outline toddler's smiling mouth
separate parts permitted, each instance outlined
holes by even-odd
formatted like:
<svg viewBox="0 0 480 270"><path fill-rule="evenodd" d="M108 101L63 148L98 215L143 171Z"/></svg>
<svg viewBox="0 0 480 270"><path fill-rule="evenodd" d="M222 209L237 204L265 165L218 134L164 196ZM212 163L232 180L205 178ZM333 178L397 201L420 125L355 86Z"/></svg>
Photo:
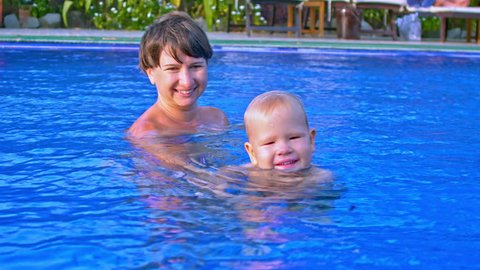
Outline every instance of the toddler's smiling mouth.
<svg viewBox="0 0 480 270"><path fill-rule="evenodd" d="M298 159L294 159L290 160L284 160L275 164L275 168L282 170L291 169L298 161Z"/></svg>

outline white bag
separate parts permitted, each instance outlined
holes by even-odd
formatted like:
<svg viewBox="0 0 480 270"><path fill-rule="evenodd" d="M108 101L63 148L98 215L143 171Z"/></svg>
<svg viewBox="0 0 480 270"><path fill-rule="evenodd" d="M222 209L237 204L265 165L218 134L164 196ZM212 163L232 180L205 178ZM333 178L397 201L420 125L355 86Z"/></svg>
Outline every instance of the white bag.
<svg viewBox="0 0 480 270"><path fill-rule="evenodd" d="M418 13L411 13L413 14L409 14L397 19L396 22L397 23L400 35L400 38L407 40L414 41L420 41L421 39L421 23L419 18Z"/></svg>

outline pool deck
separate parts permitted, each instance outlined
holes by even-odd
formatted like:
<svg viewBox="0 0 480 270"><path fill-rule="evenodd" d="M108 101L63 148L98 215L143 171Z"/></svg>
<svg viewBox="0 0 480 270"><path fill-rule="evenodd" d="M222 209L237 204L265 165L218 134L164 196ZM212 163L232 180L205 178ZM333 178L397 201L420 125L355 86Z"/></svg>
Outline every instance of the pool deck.
<svg viewBox="0 0 480 270"><path fill-rule="evenodd" d="M305 37L297 38L289 37L285 34L256 33L251 37L247 37L245 32L235 32L231 33L219 32L207 32L212 45L223 46L274 47L297 48L318 48L341 49L380 50L405 50L428 51L469 52L480 52L480 44L474 43L468 43L464 40L456 40L443 43L439 42L438 39L424 40L420 42L402 41L394 41L388 37L362 35L360 40L341 40L336 38L333 32L327 33L325 37L321 38L317 37ZM129 44L134 45L138 44L143 33L142 31L103 30L85 29L12 29L0 28L0 42L31 42L97 44Z"/></svg>

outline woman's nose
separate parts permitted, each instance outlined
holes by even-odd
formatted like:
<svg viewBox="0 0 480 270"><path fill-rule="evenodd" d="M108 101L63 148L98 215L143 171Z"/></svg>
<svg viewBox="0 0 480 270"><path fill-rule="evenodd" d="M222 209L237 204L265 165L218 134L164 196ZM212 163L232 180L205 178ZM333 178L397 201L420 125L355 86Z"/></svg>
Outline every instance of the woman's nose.
<svg viewBox="0 0 480 270"><path fill-rule="evenodd" d="M179 77L179 84L184 87L184 88L189 89L193 83L193 77L189 68L183 68L180 70Z"/></svg>

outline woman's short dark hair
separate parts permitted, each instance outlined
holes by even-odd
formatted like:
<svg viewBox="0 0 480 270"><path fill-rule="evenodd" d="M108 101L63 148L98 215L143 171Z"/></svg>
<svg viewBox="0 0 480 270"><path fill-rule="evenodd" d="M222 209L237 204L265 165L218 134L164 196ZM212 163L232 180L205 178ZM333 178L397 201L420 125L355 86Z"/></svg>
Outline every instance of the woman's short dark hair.
<svg viewBox="0 0 480 270"><path fill-rule="evenodd" d="M213 53L207 35L202 29L187 13L175 11L166 14L162 16L152 24L148 28L144 34L141 41L139 53L139 66L144 72L148 69L160 66L160 55L165 49L177 62L181 62L178 57L178 52L181 52L191 57L198 58L204 58L207 60L211 58Z"/></svg>

